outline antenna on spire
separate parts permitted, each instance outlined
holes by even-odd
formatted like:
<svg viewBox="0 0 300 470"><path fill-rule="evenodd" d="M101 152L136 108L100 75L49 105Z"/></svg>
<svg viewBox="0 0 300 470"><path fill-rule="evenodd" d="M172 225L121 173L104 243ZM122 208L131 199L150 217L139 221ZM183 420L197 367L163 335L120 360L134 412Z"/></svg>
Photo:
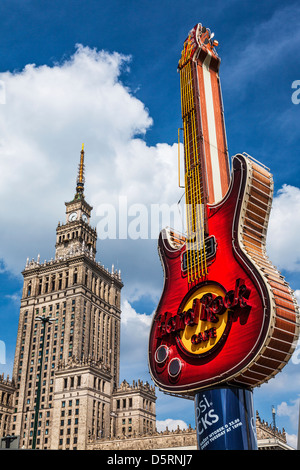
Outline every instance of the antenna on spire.
<svg viewBox="0 0 300 470"><path fill-rule="evenodd" d="M78 173L76 189L76 194L75 198L79 198L84 197L84 184L85 180L84 175L84 144L82 144L82 148L80 156L80 163L78 169Z"/></svg>
<svg viewBox="0 0 300 470"><path fill-rule="evenodd" d="M274 405L272 405L272 411L273 425L274 433L275 435L276 425L276 418L275 420L276 413Z"/></svg>

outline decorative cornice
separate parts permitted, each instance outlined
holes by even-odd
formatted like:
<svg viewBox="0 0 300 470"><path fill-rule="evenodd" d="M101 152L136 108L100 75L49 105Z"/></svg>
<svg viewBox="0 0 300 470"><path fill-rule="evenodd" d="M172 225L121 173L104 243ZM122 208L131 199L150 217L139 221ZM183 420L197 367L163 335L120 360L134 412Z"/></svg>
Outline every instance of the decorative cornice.
<svg viewBox="0 0 300 470"><path fill-rule="evenodd" d="M62 257L54 259L53 258L49 261L45 260L42 264L38 255L37 261L32 258L31 262L27 257L26 266L22 272L23 276L28 274L35 270L48 269L53 267L55 269L60 265L58 264L68 263L77 261L81 259L90 262L103 272L106 276L122 285L121 274L121 270L116 270L113 265L111 271L95 260L93 254L91 255L90 251L84 251L79 249L75 250L75 248L73 253L66 254Z"/></svg>
<svg viewBox="0 0 300 470"><path fill-rule="evenodd" d="M156 400L155 391L155 386L150 385L147 381L145 383L141 380L140 379L136 382L134 379L132 385L131 385L125 380L123 380L123 381L117 389L115 389L114 394L122 393L126 392L125 393L141 391L152 394Z"/></svg>
<svg viewBox="0 0 300 470"><path fill-rule="evenodd" d="M111 368L108 366L104 364L102 359L97 360L90 356L86 357L84 357L81 359L73 355L72 357L68 358L68 360L67 361L59 360L57 368L57 372L64 372L72 369L76 369L86 367L92 367L108 374L110 374Z"/></svg>

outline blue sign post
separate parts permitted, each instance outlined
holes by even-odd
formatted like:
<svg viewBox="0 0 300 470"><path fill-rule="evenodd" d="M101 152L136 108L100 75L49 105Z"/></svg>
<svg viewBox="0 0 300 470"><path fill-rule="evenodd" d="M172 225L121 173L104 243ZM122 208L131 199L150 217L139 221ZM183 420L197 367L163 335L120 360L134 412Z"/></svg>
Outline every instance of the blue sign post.
<svg viewBox="0 0 300 470"><path fill-rule="evenodd" d="M235 387L229 387L216 388L200 391L195 396L195 406L197 437L198 445L199 450L257 450L257 442L255 420L253 408L253 399L252 390Z"/></svg>

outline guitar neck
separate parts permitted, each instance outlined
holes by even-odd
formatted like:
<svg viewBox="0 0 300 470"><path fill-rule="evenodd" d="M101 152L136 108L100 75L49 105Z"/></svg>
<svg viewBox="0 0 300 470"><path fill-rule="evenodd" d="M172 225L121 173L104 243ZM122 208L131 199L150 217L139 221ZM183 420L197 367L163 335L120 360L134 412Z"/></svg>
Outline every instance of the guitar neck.
<svg viewBox="0 0 300 470"><path fill-rule="evenodd" d="M204 277L206 271L204 240L208 232L206 212L206 205L218 202L223 198L229 186L229 163L220 83L218 73L220 61L214 50L210 37L210 31L197 25L191 32L184 44L181 58L178 66L180 73L181 103L184 138L185 187L187 211L187 228L188 240L194 242L196 237L197 243L192 246L197 250L203 250L202 256L198 257L202 261L189 277L194 278Z"/></svg>
<svg viewBox="0 0 300 470"><path fill-rule="evenodd" d="M199 123L200 119L199 112L199 107L197 107L197 97L196 92L197 88L195 83L197 79L195 72L194 63L190 62L180 71L181 89L182 117L183 122L184 140L185 183L186 195L186 204L193 207L193 212L197 211L195 205L205 205L208 201L207 193L208 195L207 181L205 173L204 146L203 143L203 137ZM196 219L191 222L194 229L196 225Z"/></svg>
<svg viewBox="0 0 300 470"><path fill-rule="evenodd" d="M203 157L204 153L203 144L199 127L199 119L198 110L196 105L195 84L196 77L192 62L188 62L184 68L180 71L181 91L182 115L184 136L185 174L185 194L187 225L187 270L189 284L199 279L206 275L206 259L204 246L204 241L207 223L205 206L207 202L207 194L206 179L203 172L204 164Z"/></svg>

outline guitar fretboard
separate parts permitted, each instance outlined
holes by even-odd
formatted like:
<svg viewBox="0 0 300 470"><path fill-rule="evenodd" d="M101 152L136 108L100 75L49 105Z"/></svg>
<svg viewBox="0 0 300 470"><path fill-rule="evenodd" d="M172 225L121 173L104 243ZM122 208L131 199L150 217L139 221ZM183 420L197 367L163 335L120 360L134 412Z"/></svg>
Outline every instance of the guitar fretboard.
<svg viewBox="0 0 300 470"><path fill-rule="evenodd" d="M184 137L185 161L185 194L187 225L187 264L188 282L191 283L200 279L205 276L207 270L206 263L206 258L204 246L206 218L205 217L205 180L203 176L203 162L201 162L201 149L202 145L198 126L197 109L195 103L195 88L194 84L195 76L192 69L193 63L190 61L180 70L182 114Z"/></svg>
<svg viewBox="0 0 300 470"><path fill-rule="evenodd" d="M189 244L187 265L189 283L201 280L207 273L207 267L204 240L208 233L206 215L206 205L218 202L224 197L229 185L229 164L221 93L218 72L220 61L211 43L209 30L198 26L194 28L185 42L178 68L180 72L181 102L184 138L185 182L185 188L187 227L187 243ZM201 254L197 257L194 251Z"/></svg>

